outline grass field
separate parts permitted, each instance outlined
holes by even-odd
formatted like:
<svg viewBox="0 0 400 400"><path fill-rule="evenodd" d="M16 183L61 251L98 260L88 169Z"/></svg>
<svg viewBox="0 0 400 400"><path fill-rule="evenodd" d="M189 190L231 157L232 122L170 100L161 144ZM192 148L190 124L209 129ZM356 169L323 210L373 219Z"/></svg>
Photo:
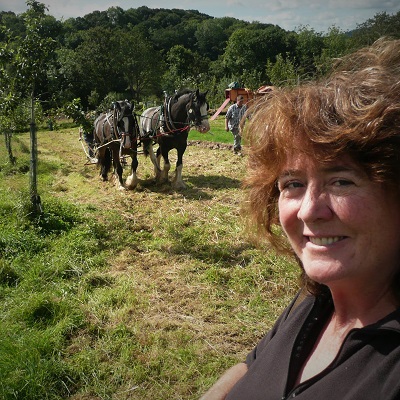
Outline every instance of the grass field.
<svg viewBox="0 0 400 400"><path fill-rule="evenodd" d="M224 143L228 143L233 144L233 137L230 132L226 132L225 127L225 118L223 115L219 115L216 119L210 122L211 127L210 131L204 134L198 132L192 129L189 135L189 140L203 140L213 142Z"/></svg>
<svg viewBox="0 0 400 400"><path fill-rule="evenodd" d="M140 157L138 172L140 183L135 191L117 191L113 182L101 182L95 165L86 165L77 127L38 132L39 167L38 188L45 213L34 221L29 214L29 133L13 135L13 149L18 164L10 166L4 144L0 149L0 399L28 399L116 400L135 399L198 399L226 368L243 359L253 346L269 328L296 291L297 267L265 247L257 248L247 239L240 214L242 192L240 187L246 164L246 157L236 157L228 149L189 145L184 157L183 177L188 189L174 192L168 184L154 185L151 160ZM212 135L202 135L200 139L212 142L222 134L228 144L233 138L221 128L222 120L212 121ZM197 140L191 132L188 139ZM171 163L176 162L172 151Z"/></svg>

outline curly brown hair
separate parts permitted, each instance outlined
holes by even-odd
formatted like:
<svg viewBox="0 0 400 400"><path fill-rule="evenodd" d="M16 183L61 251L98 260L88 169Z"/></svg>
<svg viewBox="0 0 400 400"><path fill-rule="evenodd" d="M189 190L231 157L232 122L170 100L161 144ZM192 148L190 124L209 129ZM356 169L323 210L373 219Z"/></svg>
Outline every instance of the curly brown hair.
<svg viewBox="0 0 400 400"><path fill-rule="evenodd" d="M277 201L279 197L277 179L289 154L298 153L306 154L321 162L326 162L347 154L365 170L372 181L383 183L392 190L399 190L400 186L400 41L381 38L370 47L364 48L337 60L330 76L318 81L306 83L293 88L276 89L255 102L247 112L251 115L244 133L244 138L249 154L247 171L243 184L246 194L244 209L248 217L249 227L255 228L255 233L264 237L276 250L294 255L286 238L279 226ZM317 294L322 287L306 277L303 270L302 274L303 282L310 292ZM398 294L400 286L395 283Z"/></svg>

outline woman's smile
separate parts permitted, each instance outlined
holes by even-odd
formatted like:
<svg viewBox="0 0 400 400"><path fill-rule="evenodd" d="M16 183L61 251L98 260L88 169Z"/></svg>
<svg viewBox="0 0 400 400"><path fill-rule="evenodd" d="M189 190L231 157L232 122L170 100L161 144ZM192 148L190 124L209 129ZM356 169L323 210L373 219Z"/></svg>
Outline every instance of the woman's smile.
<svg viewBox="0 0 400 400"><path fill-rule="evenodd" d="M339 241L343 239L344 238L343 236L325 237L319 237L307 236L308 240L313 244L320 246L325 246L330 245Z"/></svg>

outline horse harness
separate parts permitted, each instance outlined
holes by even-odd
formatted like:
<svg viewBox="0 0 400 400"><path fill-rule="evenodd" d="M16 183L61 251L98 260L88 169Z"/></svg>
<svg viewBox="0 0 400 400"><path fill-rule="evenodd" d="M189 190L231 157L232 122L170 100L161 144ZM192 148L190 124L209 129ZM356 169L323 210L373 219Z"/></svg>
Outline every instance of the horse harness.
<svg viewBox="0 0 400 400"><path fill-rule="evenodd" d="M153 120L154 116L158 113L158 120L156 126L159 126L160 133L161 134L157 135L157 128L153 131L151 137L160 136L169 137L174 136L183 132L188 131L191 127L196 125L196 113L192 104L197 102L195 93L190 93L190 106L187 110L187 121L183 123L179 122L180 124L184 124L184 126L179 128L175 125L176 122L172 119L171 112L172 106L177 100L175 95L171 96L165 96L163 105L157 108L154 113L150 118ZM200 115L201 121L197 121L199 125L203 119L208 119L208 115Z"/></svg>
<svg viewBox="0 0 400 400"><path fill-rule="evenodd" d="M120 120L118 114L122 111L118 111L115 105L113 111L105 114L105 117L102 121L101 129L103 146L105 146L112 142L116 141L121 142L121 146L123 146L126 140L127 135L130 139L130 143L133 143L134 140L137 140L138 134L138 125L134 115L130 110L129 114L123 115ZM122 130L119 123L124 118L133 117L133 128L132 132L125 132L125 126ZM110 140L106 135L106 124L108 124L110 128Z"/></svg>

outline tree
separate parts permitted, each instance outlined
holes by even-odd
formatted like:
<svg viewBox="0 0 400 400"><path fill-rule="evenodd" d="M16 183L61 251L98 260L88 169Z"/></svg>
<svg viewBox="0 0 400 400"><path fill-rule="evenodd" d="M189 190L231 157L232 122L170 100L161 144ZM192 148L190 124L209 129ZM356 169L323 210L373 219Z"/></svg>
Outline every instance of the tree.
<svg viewBox="0 0 400 400"><path fill-rule="evenodd" d="M33 212L35 215L42 212L40 197L37 192L37 143L34 105L35 101L37 83L46 76L47 67L55 46L55 41L46 35L43 29L44 25L46 7L41 3L34 0L28 0L26 3L28 7L28 11L24 14L24 19L26 30L26 36L17 38L17 46L14 52L12 62L15 68L15 73L12 87L20 89L15 93L21 93L28 92L31 104L30 143L31 151L30 174L30 194Z"/></svg>
<svg viewBox="0 0 400 400"><path fill-rule="evenodd" d="M170 91L184 87L199 87L204 76L205 76L208 69L208 60L202 58L199 54L188 49L181 45L176 45L170 49L166 57L167 67L167 72L164 74L165 90Z"/></svg>
<svg viewBox="0 0 400 400"><path fill-rule="evenodd" d="M120 59L119 65L124 81L132 99L139 100L144 96L148 96L155 92L161 93L161 79L163 70L165 66L160 53L155 51L151 43L136 31L125 32L120 30L119 36L119 52L124 55L118 59Z"/></svg>
<svg viewBox="0 0 400 400"><path fill-rule="evenodd" d="M241 78L245 70L250 71L254 71L253 74L259 72L261 81L266 80L265 70L265 66L268 60L275 62L276 56L293 50L289 45L288 38L288 34L282 29L273 25L265 26L255 24L245 28L236 30L230 37L224 55L224 63L227 70L227 74L233 75Z"/></svg>
<svg viewBox="0 0 400 400"><path fill-rule="evenodd" d="M323 75L327 73L332 66L333 59L340 57L344 55L349 51L350 41L349 37L342 31L336 26L332 26L328 31L327 35L323 36L323 41L324 45L320 56L315 58L315 62L317 69L318 75Z"/></svg>
<svg viewBox="0 0 400 400"><path fill-rule="evenodd" d="M124 52L120 46L121 43L119 37L120 31L99 26L90 29L82 33L82 43L73 51L66 52L64 55L70 56L68 63L68 67L65 71L69 80L75 88L79 88L79 92L75 91L73 97L80 97L85 108L88 105L87 98L94 89L102 99L108 92L113 91L122 92L127 86L122 77L122 73L121 62L124 62L125 56ZM128 51L129 43L124 43L124 50Z"/></svg>
<svg viewBox="0 0 400 400"><path fill-rule="evenodd" d="M15 13L2 11L0 14L0 20L1 24L5 29L0 35L0 41L6 41L10 38L16 37L26 30L22 19L18 17ZM6 35L6 31L8 31L7 33Z"/></svg>
<svg viewBox="0 0 400 400"><path fill-rule="evenodd" d="M205 56L209 58L214 61L217 60L219 55L223 53L228 39L228 35L222 26L221 19L208 19L199 24L195 33L195 36L197 40L197 45L200 52Z"/></svg>
<svg viewBox="0 0 400 400"><path fill-rule="evenodd" d="M13 81L10 76L10 70L9 65L12 58L12 54L8 42L1 43L0 52L0 128L3 133L4 133L7 152L9 156L9 161L11 164L15 164L16 160L13 154L11 141L12 135L12 119L11 114L16 102L16 97L14 93L14 89L11 85ZM9 32L5 32L5 38Z"/></svg>
<svg viewBox="0 0 400 400"><path fill-rule="evenodd" d="M280 53L277 57L275 64L269 61L267 63L267 73L269 77L272 84L276 86L295 86L298 82L298 77L294 63L287 54L285 59Z"/></svg>
<svg viewBox="0 0 400 400"><path fill-rule="evenodd" d="M96 10L84 16L83 18L86 22L88 27L90 28L101 27L105 28L105 27L109 28L111 25L109 17L107 12L105 11L100 11Z"/></svg>
<svg viewBox="0 0 400 400"><path fill-rule="evenodd" d="M353 47L357 48L371 44L380 37L385 36L391 37L396 39L400 38L400 11L396 14L390 15L385 12L377 13L373 18L369 19L363 23L357 25L357 29L352 34Z"/></svg>
<svg viewBox="0 0 400 400"><path fill-rule="evenodd" d="M316 32L314 29L307 26L299 27L298 31L295 35L295 52L293 55L297 62L297 67L299 75L303 78L312 78L316 73L315 60L321 55L324 44L324 40L321 34Z"/></svg>
<svg viewBox="0 0 400 400"><path fill-rule="evenodd" d="M127 20L126 15L124 11L121 7L110 7L106 12L110 23L112 26L121 28L125 26L126 26Z"/></svg>

